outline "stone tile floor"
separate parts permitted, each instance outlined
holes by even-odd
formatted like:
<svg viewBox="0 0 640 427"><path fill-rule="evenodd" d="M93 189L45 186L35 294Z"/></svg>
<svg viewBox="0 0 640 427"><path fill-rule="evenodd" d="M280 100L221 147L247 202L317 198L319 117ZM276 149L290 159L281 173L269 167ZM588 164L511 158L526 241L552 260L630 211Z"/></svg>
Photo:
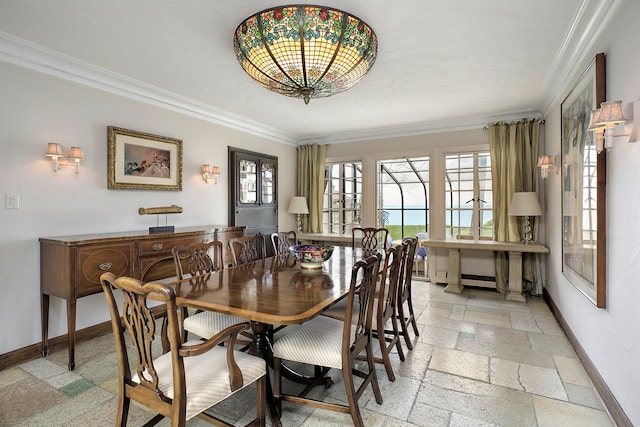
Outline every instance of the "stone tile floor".
<svg viewBox="0 0 640 427"><path fill-rule="evenodd" d="M460 427L521 426L557 427L562 426L614 426L568 341L542 299L530 298L527 303L505 301L503 296L491 290L466 288L462 295L444 294L442 286L414 280L413 299L420 329L420 337L413 337L414 351L406 351L406 361L401 363L396 353L393 360L396 382L389 382L382 366L377 369L384 402L377 405L369 388L360 400L365 425L373 427L438 426ZM67 351L59 351L45 358L33 360L0 372L0 426L114 426L116 407L117 366L115 362L112 336L109 334L78 345L76 351L76 370L70 373L66 368ZM349 415L285 403L282 420L284 426L305 426L352 425ZM255 390L249 389L212 409L237 425L244 425L255 413ZM329 390L319 388L313 391L315 396L327 400L347 402L339 372L331 372L335 383ZM135 403L130 410L128 426L143 425L154 415ZM194 418L187 426L210 425ZM158 425L169 426L166 418Z"/></svg>

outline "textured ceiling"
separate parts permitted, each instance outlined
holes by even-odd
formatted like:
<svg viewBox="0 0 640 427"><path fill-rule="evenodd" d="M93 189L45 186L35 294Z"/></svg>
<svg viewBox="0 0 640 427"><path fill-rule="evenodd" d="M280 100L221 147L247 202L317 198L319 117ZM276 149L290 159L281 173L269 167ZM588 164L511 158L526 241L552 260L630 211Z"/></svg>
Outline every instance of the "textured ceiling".
<svg viewBox="0 0 640 427"><path fill-rule="evenodd" d="M183 108L212 121L231 124L287 142L356 140L360 137L423 132L435 129L477 126L490 120L540 115L551 100L553 82L566 77L577 58L574 47L585 43L587 31L593 32L593 18L621 0L484 0L409 0L394 2L380 0L324 1L316 2L352 12L372 26L379 39L378 59L369 74L354 88L332 97L312 100L306 107L302 101L266 91L247 76L236 61L231 38L240 20L275 3L264 1L222 0L136 0L83 1L1 0L0 11L0 60L17 63L120 93L130 92L139 98L154 98L156 103Z"/></svg>

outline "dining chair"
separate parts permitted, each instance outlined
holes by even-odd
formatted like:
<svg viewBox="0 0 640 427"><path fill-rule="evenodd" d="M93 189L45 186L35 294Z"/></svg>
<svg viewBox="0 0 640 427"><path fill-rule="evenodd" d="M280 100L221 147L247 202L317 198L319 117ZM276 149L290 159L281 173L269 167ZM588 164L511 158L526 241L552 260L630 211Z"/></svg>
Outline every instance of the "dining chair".
<svg viewBox="0 0 640 427"><path fill-rule="evenodd" d="M208 279L211 273L223 269L223 244L217 240L207 243L195 243L184 246L176 246L172 248L172 252L178 280L189 279L189 284L195 289L208 285ZM230 315L211 311L199 311L189 316L187 308L183 307L181 311L182 317L181 321L184 333L184 340L187 340L189 332L206 339L210 338L231 325L247 322L245 319ZM252 337L247 332L243 330L243 336Z"/></svg>
<svg viewBox="0 0 640 427"><path fill-rule="evenodd" d="M355 325L347 321L341 321L324 316L318 316L309 321L299 325L290 325L277 334L273 346L274 368L274 394L277 404L281 409L282 400L350 414L355 426L360 427L364 426L359 407L358 401L368 385L372 387L376 402L382 405L382 398L377 378L373 353L371 327L374 302L374 293L381 255L376 253L366 259L357 261L352 270L349 290L347 296L347 314L346 318L350 319L353 311L358 312L358 320ZM348 405L326 402L306 397L311 388L322 381L326 381L325 377L331 368L340 369L346 390ZM316 366L316 378L298 395L284 393L282 389L283 360ZM366 369L356 360L362 352L366 353ZM362 381L357 388L353 376L359 377Z"/></svg>
<svg viewBox="0 0 640 427"><path fill-rule="evenodd" d="M401 361L405 360L404 354L400 341L400 337L397 320L397 312L396 303L401 272L401 264L404 260L405 245L399 245L386 250L383 265L375 295L374 311L372 317L372 334L378 341L381 357L374 357L375 362L384 365L389 381L395 381L395 377L389 356L395 346ZM325 316L344 321L346 314L347 300L343 299L322 313ZM356 324L358 312L352 312L351 322Z"/></svg>
<svg viewBox="0 0 640 427"><path fill-rule="evenodd" d="M253 261L264 258L266 255L266 248L263 234L258 233L258 234L250 236L245 236L229 239L228 245L232 256L232 264L235 266Z"/></svg>
<svg viewBox="0 0 640 427"><path fill-rule="evenodd" d="M111 273L103 273L100 279L109 309L114 337L118 367L118 405L116 419L116 426L126 426L131 399L159 413L145 425L154 425L165 417L171 418L171 426L184 426L187 420L197 416L217 425L231 425L203 411L220 402L253 383L257 384L256 404L258 417L249 424L265 426L266 384L266 364L263 359L234 350L234 344L239 332L247 327L247 323L235 325L223 330L207 341L182 342L178 320L175 290L169 285L158 283L146 283L130 277L117 277ZM170 350L155 358L153 341L156 337L155 320L147 304L148 299L159 300L167 304L168 331ZM117 289L121 291L124 300L120 308L114 294ZM132 371L130 361L136 363ZM225 347L219 345L225 342L229 344Z"/></svg>
<svg viewBox="0 0 640 427"><path fill-rule="evenodd" d="M397 304L397 316L401 331L408 349L412 351L413 347L409 335L409 324L411 324L415 335L419 337L419 331L417 325L412 302L412 286L411 286L413 271L413 263L418 243L418 239L414 237L412 238L408 237L403 239L403 244L405 248L401 271L401 276L398 287Z"/></svg>
<svg viewBox="0 0 640 427"><path fill-rule="evenodd" d="M297 236L295 231L290 231L288 232L276 232L271 234L271 240L273 247L275 255L289 254L289 247L297 245Z"/></svg>
<svg viewBox="0 0 640 427"><path fill-rule="evenodd" d="M360 248L369 252L379 250L383 251L388 247L389 231L385 228L370 228L354 227L352 230L352 249ZM361 239L360 244L356 244L357 239Z"/></svg>

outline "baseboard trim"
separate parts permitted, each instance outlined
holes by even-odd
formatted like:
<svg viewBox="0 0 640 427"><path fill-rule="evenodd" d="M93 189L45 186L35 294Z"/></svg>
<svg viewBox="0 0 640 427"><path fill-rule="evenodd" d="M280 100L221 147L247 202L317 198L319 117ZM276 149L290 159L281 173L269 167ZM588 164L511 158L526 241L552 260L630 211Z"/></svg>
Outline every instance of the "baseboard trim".
<svg viewBox="0 0 640 427"><path fill-rule="evenodd" d="M564 331L576 353L578 358L583 365L588 376L591 380L596 390L599 394L612 419L618 427L634 427L629 419L602 377L601 376L574 334L551 297L546 289L543 289L543 296L552 313L557 320Z"/></svg>
<svg viewBox="0 0 640 427"><path fill-rule="evenodd" d="M25 347L0 355L0 370L2 370L21 363L41 357L42 344L39 341L38 343ZM76 343L87 341L93 338L107 334L112 332L111 322L109 321L95 325L76 331ZM49 339L48 347L50 352L59 351L68 348L68 340L67 333L63 335Z"/></svg>

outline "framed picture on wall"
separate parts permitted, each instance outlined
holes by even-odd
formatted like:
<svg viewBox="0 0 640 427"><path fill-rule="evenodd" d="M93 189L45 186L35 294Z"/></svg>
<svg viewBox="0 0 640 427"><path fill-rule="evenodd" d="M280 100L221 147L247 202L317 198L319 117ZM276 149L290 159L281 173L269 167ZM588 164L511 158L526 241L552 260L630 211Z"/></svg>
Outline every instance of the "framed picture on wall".
<svg viewBox="0 0 640 427"><path fill-rule="evenodd" d="M182 191L182 140L145 133L121 128L108 126L108 189L126 189Z"/></svg>
<svg viewBox="0 0 640 427"><path fill-rule="evenodd" d="M562 269L564 276L598 307L602 308L606 306L606 152L596 145L596 140L593 132L588 130L592 111L598 108L605 99L605 55L601 53L596 56L562 103L561 141L562 167Z"/></svg>

